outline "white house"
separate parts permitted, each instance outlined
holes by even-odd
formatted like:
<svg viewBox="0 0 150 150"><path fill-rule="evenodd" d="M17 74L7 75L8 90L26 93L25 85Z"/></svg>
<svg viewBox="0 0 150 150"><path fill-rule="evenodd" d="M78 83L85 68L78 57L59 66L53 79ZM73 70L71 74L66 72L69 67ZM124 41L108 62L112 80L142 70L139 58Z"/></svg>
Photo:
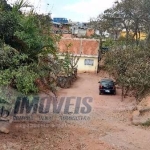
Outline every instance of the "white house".
<svg viewBox="0 0 150 150"><path fill-rule="evenodd" d="M98 59L99 49L100 41L96 39L92 39L78 38L62 38L58 44L60 54L67 51L66 45L72 45L68 48L68 52L75 55L76 56L81 56L79 60L77 65L78 67L78 72L93 72L97 73L98 65Z"/></svg>

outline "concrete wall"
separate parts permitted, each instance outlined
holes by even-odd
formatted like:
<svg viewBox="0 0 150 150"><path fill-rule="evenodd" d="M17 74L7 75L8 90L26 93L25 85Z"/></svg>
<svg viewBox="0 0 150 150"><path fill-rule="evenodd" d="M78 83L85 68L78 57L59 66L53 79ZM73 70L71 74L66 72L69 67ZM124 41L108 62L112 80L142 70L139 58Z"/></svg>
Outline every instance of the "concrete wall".
<svg viewBox="0 0 150 150"><path fill-rule="evenodd" d="M89 55L89 56L91 55L95 57L98 56L98 53L100 41L97 39L93 39L77 38L61 38L61 40L59 42L57 46L58 46L60 54L61 52L65 52L68 51L69 52L76 55L76 54L80 54L82 51L82 55ZM68 50L67 50L66 45L69 45L70 43L71 45Z"/></svg>
<svg viewBox="0 0 150 150"><path fill-rule="evenodd" d="M78 33L77 36L79 37L86 36L86 30L84 29L78 29Z"/></svg>

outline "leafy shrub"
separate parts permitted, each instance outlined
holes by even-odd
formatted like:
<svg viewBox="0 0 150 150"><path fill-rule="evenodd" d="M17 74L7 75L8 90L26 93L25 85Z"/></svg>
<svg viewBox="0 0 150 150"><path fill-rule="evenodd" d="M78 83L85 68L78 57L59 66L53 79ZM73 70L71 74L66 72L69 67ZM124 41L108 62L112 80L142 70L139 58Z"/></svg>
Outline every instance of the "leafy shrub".
<svg viewBox="0 0 150 150"><path fill-rule="evenodd" d="M150 91L150 78L149 74L150 70L150 60L149 62L150 54L150 49L147 47L144 48L144 46L142 49L138 47L126 47L126 49L124 49L116 47L117 48L115 48L105 55L105 64L108 71L111 74L115 77L117 82L122 86L122 91L124 96L130 91L134 91L136 99L139 100L143 97L147 95Z"/></svg>

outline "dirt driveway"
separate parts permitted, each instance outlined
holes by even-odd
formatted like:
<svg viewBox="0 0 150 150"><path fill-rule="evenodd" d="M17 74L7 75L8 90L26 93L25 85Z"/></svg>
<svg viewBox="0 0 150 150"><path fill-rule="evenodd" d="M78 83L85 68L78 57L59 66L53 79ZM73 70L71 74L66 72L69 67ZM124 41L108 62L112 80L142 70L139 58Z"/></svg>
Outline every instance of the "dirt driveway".
<svg viewBox="0 0 150 150"><path fill-rule="evenodd" d="M97 74L92 74L84 73L79 75L78 80L74 83L70 89L61 89L59 92L59 97L63 96L67 97L71 96L80 97L92 97L93 101L91 105L92 107L92 111L88 117L91 118L87 120L77 121L70 120L66 121L61 121L56 119L54 122L49 122L49 127L35 128L20 128L16 127L16 123L12 125L12 132L8 135L0 134L0 150L26 150L24 149L33 150L150 150L150 129L139 126L135 126L130 123L130 116L132 108L135 106L135 100L131 97L126 98L123 102L121 102L120 89L117 90L117 95L99 95L98 88L98 81L103 77L107 77L107 74L103 73Z"/></svg>

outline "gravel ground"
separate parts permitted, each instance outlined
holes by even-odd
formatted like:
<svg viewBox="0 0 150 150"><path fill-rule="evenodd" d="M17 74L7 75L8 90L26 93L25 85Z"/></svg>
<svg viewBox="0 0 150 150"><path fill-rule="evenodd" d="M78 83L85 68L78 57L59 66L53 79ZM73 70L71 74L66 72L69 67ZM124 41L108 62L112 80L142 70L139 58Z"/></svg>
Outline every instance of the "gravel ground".
<svg viewBox="0 0 150 150"><path fill-rule="evenodd" d="M92 110L88 115L78 114L81 116L85 116L89 119L81 120L61 120L59 115L52 116L55 119L50 120L46 125L43 121L41 127L36 127L40 122L31 122L29 128L29 123L11 123L10 134L4 134L0 133L0 150L59 150L149 150L150 144L150 129L139 126L132 125L129 118L130 118L132 108L134 108L136 104L134 98L128 97L121 103L121 92L119 88L117 91L117 95L99 95L98 88L98 81L104 77L109 77L106 73L102 72L98 74L87 73L79 74L77 81L73 84L71 88L67 89L60 89L58 93L58 98L63 96L68 97L72 96L77 97L92 97L93 101L89 104L92 106ZM71 104L76 104L75 99ZM72 114L68 114L67 116L72 116ZM74 110L73 106L70 111Z"/></svg>

